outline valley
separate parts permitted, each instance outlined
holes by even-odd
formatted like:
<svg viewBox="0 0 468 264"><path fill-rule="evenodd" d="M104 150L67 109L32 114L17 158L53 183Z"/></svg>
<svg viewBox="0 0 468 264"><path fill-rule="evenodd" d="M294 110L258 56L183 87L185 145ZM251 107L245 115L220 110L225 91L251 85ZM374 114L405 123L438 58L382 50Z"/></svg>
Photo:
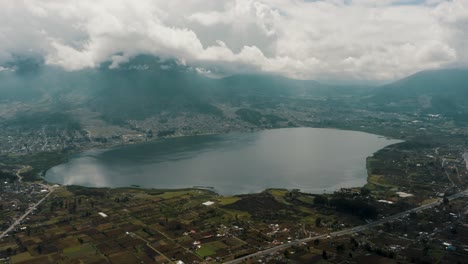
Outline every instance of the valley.
<svg viewBox="0 0 468 264"><path fill-rule="evenodd" d="M49 81L46 87L38 77L36 98L9 98L0 102L0 168L2 179L1 210L2 231L17 223L0 241L0 256L5 263L68 263L77 262L96 263L105 262L208 263L233 261L279 263L398 263L458 262L467 255L467 220L465 191L468 184L466 160L468 130L464 119L465 107L456 97L444 109L436 108L437 102L431 99L437 91L398 98L388 94L380 95L380 87L332 87L309 81L295 81L264 76L240 76L215 80L208 80L191 74L189 69L178 69L171 73L179 83L155 81L141 72L130 73L129 82L114 76L115 72L93 73L74 72L60 74L71 85L103 82L98 90L81 86L79 94L73 87L58 88L59 82ZM192 189L166 190L134 187L116 188L97 188L55 185L45 182L43 177L48 169L66 162L77 153L139 143L155 143L172 138L206 135L230 135L293 127L330 128L365 132L405 141L383 148L367 158L367 184L338 190L327 194L305 192L301 188L269 189L258 193L221 195L210 190ZM150 78L131 92L123 88L139 78ZM177 90L178 96L173 95L167 87ZM181 84L180 79L194 79ZM408 81L397 82L399 88ZM421 82L421 73L416 79Z"/></svg>

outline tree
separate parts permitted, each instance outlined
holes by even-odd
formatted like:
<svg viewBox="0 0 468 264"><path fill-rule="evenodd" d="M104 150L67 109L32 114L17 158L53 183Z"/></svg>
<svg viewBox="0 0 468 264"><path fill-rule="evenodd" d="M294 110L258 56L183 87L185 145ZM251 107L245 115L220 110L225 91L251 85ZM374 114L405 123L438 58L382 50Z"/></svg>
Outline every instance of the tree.
<svg viewBox="0 0 468 264"><path fill-rule="evenodd" d="M314 204L319 205L326 205L328 202L328 198L322 195L316 195L314 199Z"/></svg>
<svg viewBox="0 0 468 264"><path fill-rule="evenodd" d="M337 245L336 248L337 253L342 253L345 249L345 248L344 244L339 244L341 245Z"/></svg>
<svg viewBox="0 0 468 264"><path fill-rule="evenodd" d="M365 188L361 188L360 193L362 196L367 196L371 194L371 191L369 189Z"/></svg>
<svg viewBox="0 0 468 264"><path fill-rule="evenodd" d="M357 248L359 246L359 242L353 237L350 238L350 243L355 247Z"/></svg>
<svg viewBox="0 0 468 264"><path fill-rule="evenodd" d="M321 225L322 220L319 216L317 219L316 217L315 223L316 227L320 227Z"/></svg>
<svg viewBox="0 0 468 264"><path fill-rule="evenodd" d="M38 253L41 254L42 254L43 246L42 244L38 244L37 249Z"/></svg>
<svg viewBox="0 0 468 264"><path fill-rule="evenodd" d="M328 255L326 251L324 249L322 253L322 258L326 260L327 258L328 260Z"/></svg>
<svg viewBox="0 0 468 264"><path fill-rule="evenodd" d="M448 205L449 203L449 199L446 197L443 198L443 203L444 205Z"/></svg>

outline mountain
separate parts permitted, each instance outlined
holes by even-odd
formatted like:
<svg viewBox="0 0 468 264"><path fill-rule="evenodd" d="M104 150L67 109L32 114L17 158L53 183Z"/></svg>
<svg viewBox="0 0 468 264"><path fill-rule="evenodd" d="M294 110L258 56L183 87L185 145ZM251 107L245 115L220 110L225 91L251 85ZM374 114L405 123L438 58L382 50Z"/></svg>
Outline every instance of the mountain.
<svg viewBox="0 0 468 264"><path fill-rule="evenodd" d="M64 108L71 109L78 107L85 107L111 119L142 119L164 111L169 112L177 112L181 111L197 113L206 113L216 115L222 115L221 111L213 105L217 103L236 103L264 98L336 97L351 96L367 90L368 88L359 89L355 87L337 86L322 84L315 81L303 80L295 80L273 75L236 75L218 79L208 78L198 73L190 67L178 64L173 61L162 61L157 58L149 56L139 56L115 69L109 69L109 63L105 63L98 68L70 72L59 68L23 60L8 66L18 70L0 72L0 95L3 100L16 101L36 102L41 101L50 103L50 107L60 111Z"/></svg>
<svg viewBox="0 0 468 264"><path fill-rule="evenodd" d="M218 81L218 86L223 88L232 95L237 94L245 94L251 96L284 97L342 97L358 95L365 93L372 89L372 87L352 85L333 85L321 83L313 80L297 80L275 75L247 75L235 75L226 77Z"/></svg>
<svg viewBox="0 0 468 264"><path fill-rule="evenodd" d="M440 114L458 119L463 118L468 112L468 69L444 69L442 70L433 70L420 72L395 82L376 88L372 92L363 102L372 109L375 109L392 112L408 112L432 114Z"/></svg>
<svg viewBox="0 0 468 264"><path fill-rule="evenodd" d="M255 111L242 110L236 114L249 120L266 119L266 115L260 115L255 109L273 109L282 104L289 104L293 101L297 102L295 109L309 109L314 108L319 112L324 104L337 110L366 108L373 111L440 114L459 120L467 119L468 107L468 69L453 69L426 71L415 74L393 83L377 87L335 85L325 84L311 80L295 80L279 76L263 74L235 75L217 79L209 78L200 74L193 68L170 61L144 55L138 56L114 69L109 68L110 63L103 63L99 68L76 71L66 71L60 68L46 65L38 60L21 58L6 66L14 71L6 70L0 71L0 102L21 102L29 106L16 111L16 120L13 124L46 122L65 123L76 128L78 121L75 115L78 109L85 110L107 122L118 124L123 124L130 120L141 120L164 113L179 114L177 113L205 114L223 118L226 109L219 109L220 105L227 105L235 110L241 108L250 108ZM0 122L11 119L11 115L0 114Z"/></svg>

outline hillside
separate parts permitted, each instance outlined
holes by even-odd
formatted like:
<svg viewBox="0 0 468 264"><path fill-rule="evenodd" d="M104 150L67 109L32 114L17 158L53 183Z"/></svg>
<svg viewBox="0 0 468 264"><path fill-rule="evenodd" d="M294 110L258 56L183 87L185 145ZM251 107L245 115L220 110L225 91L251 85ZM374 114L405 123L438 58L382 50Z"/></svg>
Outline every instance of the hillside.
<svg viewBox="0 0 468 264"><path fill-rule="evenodd" d="M9 126L33 125L44 119L48 124L58 125L64 123L68 127L76 127L91 116L95 119L114 125L121 126L127 124L128 120L143 120L168 113L173 117L189 114L195 116L199 114L225 120L235 117L252 124L275 125L279 122L287 122L293 114L280 115L283 111L281 107L303 114L312 111L318 114L326 110L329 118L338 113L345 116L349 110L367 109L373 112L380 112L414 114L440 114L458 121L468 121L468 69L453 69L426 71L415 74L393 83L378 87L331 85L311 80L294 80L279 76L262 74L235 75L217 79L205 77L189 66L181 65L173 61L165 61L149 56L139 56L115 69L110 69L108 62L95 69L69 71L45 65L41 62L30 59L21 59L16 64L8 65L17 71L0 71L0 101L7 110L0 115L0 121ZM335 113L329 112L329 106Z"/></svg>
<svg viewBox="0 0 468 264"><path fill-rule="evenodd" d="M77 108L84 108L100 114L109 120L143 119L164 112L176 113L181 112L201 113L219 116L224 113L214 105L219 103L240 104L246 101L250 104L259 102L258 100L272 99L314 97L340 97L351 96L368 90L352 87L326 85L313 81L294 80L282 77L269 75L236 75L218 79L209 78L199 74L192 68L178 64L173 61L162 61L157 58L148 56L139 56L115 69L109 69L109 64L103 64L100 68L77 71L65 71L59 68L48 66L32 60L23 60L11 66L18 70L0 72L0 94L3 102L22 102L32 104L36 104L40 102L42 107L53 112L71 111Z"/></svg>
<svg viewBox="0 0 468 264"><path fill-rule="evenodd" d="M420 72L393 83L382 86L374 90L370 96L364 100L365 104L372 109L393 112L408 112L432 114L439 114L451 117L461 121L468 112L468 69L445 69L443 70L433 70Z"/></svg>

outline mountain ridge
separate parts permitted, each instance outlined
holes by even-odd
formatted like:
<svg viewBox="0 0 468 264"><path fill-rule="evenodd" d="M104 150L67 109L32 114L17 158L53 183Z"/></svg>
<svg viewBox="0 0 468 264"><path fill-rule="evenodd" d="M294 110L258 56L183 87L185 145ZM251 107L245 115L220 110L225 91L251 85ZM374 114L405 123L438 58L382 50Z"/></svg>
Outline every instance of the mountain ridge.
<svg viewBox="0 0 468 264"><path fill-rule="evenodd" d="M120 64L118 68L110 69L110 63L106 63L97 68L70 72L51 66L38 66L40 62L24 60L20 61L20 67L10 64L9 68L17 67L18 72L10 71L0 72L0 93L2 100L21 101L40 104L52 112L64 112L79 108L85 108L102 115L104 119L122 121L132 119L144 119L165 112L177 114L183 112L195 114L204 114L221 117L225 114L217 105L226 104L236 107L254 107L258 102L274 107L289 100L301 99L326 100L337 100L336 108L340 104L373 111L440 114L452 117L458 120L468 113L468 69L447 69L424 71L409 76L389 84L373 87L354 85L332 85L310 80L297 80L277 75L263 74L243 74L233 75L218 79L209 78L198 73L191 67L149 56L138 56L128 62Z"/></svg>

